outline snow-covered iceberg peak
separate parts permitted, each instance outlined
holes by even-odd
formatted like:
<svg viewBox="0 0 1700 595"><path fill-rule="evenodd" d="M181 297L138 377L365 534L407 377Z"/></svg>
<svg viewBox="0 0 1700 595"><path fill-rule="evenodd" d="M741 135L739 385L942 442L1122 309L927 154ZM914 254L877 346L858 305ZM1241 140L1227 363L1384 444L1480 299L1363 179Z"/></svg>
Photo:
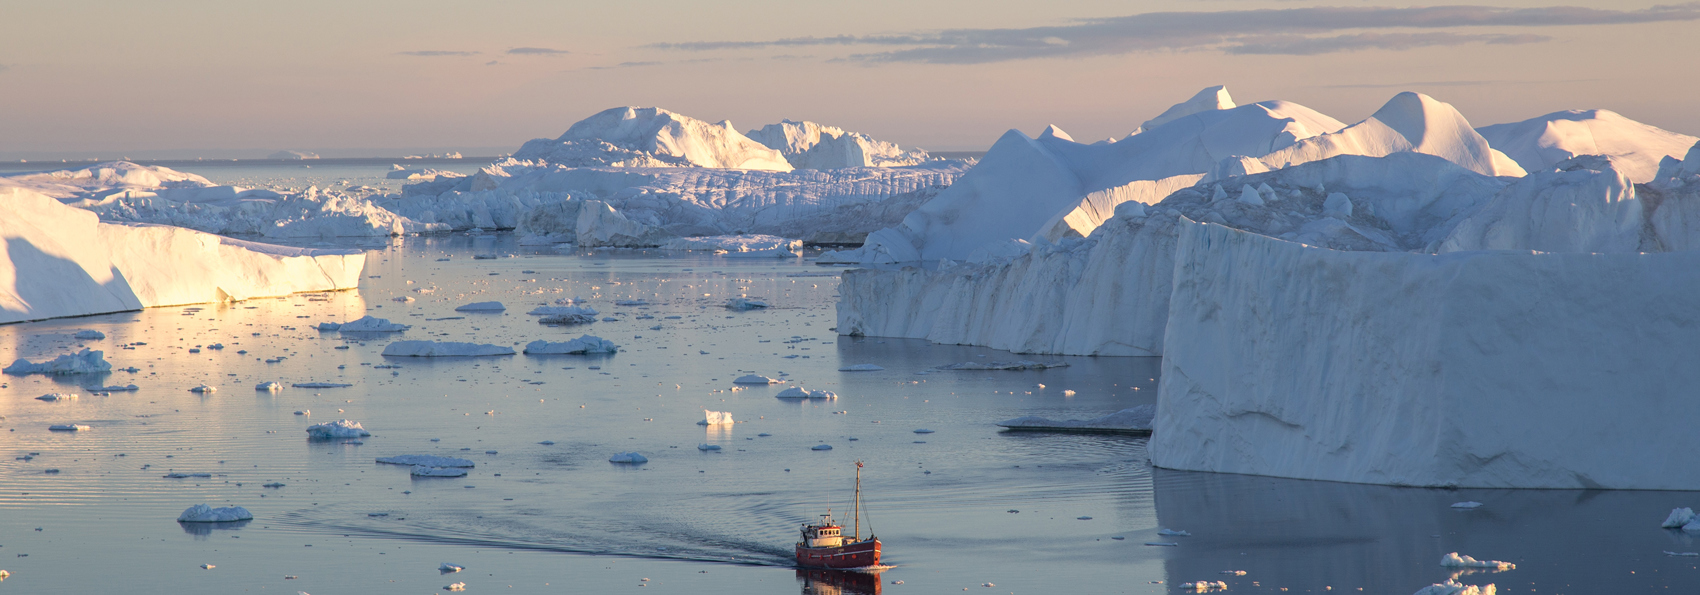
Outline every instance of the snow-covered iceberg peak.
<svg viewBox="0 0 1700 595"><path fill-rule="evenodd" d="M698 167L789 171L793 168L780 153L748 138L731 127L731 122L713 124L659 108L619 107L605 110L576 123L557 139L536 139L526 143L512 157L521 160L540 160L562 166L662 167Z"/></svg>
<svg viewBox="0 0 1700 595"><path fill-rule="evenodd" d="M1232 109L1237 107L1225 87L1221 85L1204 88L1187 101L1172 106L1156 117L1143 123L1135 133L1148 131L1174 120L1190 115L1207 111Z"/></svg>
<svg viewBox="0 0 1700 595"><path fill-rule="evenodd" d="M1489 146L1488 141L1475 131L1461 113L1451 105L1420 93L1404 92L1392 98L1368 119L1338 131L1303 140L1290 147L1261 156L1258 160L1265 169L1276 169L1342 155L1384 156L1397 152L1415 152L1438 156L1478 173L1499 176L1523 176L1526 171L1509 157Z"/></svg>
<svg viewBox="0 0 1700 595"><path fill-rule="evenodd" d="M792 166L798 169L831 169L851 167L888 167L914 165L927 161L929 157L926 151L919 149L904 149L896 144L877 140L867 135L813 122L785 120L746 133L747 137L783 154Z"/></svg>
<svg viewBox="0 0 1700 595"><path fill-rule="evenodd" d="M1606 109L1559 111L1520 122L1485 126L1476 130L1496 149L1503 152L1527 171L1549 171L1560 162L1582 155L1606 155L1615 158L1623 172L1636 184L1653 180L1660 162L1665 157L1680 158L1699 138L1669 131L1633 120Z"/></svg>

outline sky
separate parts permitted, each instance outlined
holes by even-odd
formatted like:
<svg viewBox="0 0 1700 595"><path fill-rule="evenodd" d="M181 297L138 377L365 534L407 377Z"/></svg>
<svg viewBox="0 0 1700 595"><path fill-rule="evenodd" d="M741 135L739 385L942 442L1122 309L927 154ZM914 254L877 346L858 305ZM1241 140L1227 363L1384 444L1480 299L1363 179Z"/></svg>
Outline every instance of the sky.
<svg viewBox="0 0 1700 595"><path fill-rule="evenodd" d="M1142 122L1209 85L1225 85L1239 104L1276 99L1298 102L1349 123L1363 119L1399 91L1419 91L1453 104L1476 126L1517 121L1560 110L1603 108L1669 130L1700 136L1700 77L1694 74L1692 40L1700 36L1700 3L1524 1L1416 5L1382 0L1047 0L941 0L511 1L491 4L461 0L248 2L181 0L114 2L0 0L6 26L0 38L0 159L257 156L283 149L318 151L328 156L382 156L451 149L483 154L511 150L530 138L558 136L574 122L611 106L656 106L711 122L729 119L743 131L784 119L816 121L935 151L983 150L1011 127L1033 134L1053 123L1081 141L1124 136Z"/></svg>

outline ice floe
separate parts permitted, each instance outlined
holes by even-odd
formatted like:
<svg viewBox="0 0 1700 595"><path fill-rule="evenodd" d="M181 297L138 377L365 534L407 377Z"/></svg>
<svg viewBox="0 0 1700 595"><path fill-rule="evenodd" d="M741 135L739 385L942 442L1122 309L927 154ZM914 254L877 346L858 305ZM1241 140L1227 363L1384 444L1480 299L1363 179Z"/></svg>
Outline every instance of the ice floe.
<svg viewBox="0 0 1700 595"><path fill-rule="evenodd" d="M719 411L705 410L705 420L697 423L700 425L710 425L733 424L734 420L732 413Z"/></svg>
<svg viewBox="0 0 1700 595"><path fill-rule="evenodd" d="M42 363L33 363L22 358L0 371L5 374L19 376L38 374L55 376L104 373L112 370L111 365L104 360L103 351L84 349L77 353L64 355Z"/></svg>
<svg viewBox="0 0 1700 595"><path fill-rule="evenodd" d="M418 454L412 455L400 455L376 458L376 462L380 463L409 466L442 467L475 467L475 462L460 458Z"/></svg>
<svg viewBox="0 0 1700 595"><path fill-rule="evenodd" d="M462 312L498 312L505 311L505 306L501 303L497 301L487 301L485 302L478 302L466 304L455 308L455 311Z"/></svg>
<svg viewBox="0 0 1700 595"><path fill-rule="evenodd" d="M776 394L774 397L784 399L817 399L834 400L838 397L835 393L823 390L812 390L806 389L800 386L792 386Z"/></svg>
<svg viewBox="0 0 1700 595"><path fill-rule="evenodd" d="M1444 567L1469 568L1483 568L1495 570L1512 570L1516 568L1515 564L1500 561L1488 560L1478 560L1469 556L1461 556L1454 551L1443 556L1440 565Z"/></svg>
<svg viewBox="0 0 1700 595"><path fill-rule="evenodd" d="M1155 405L1140 405L1103 416L1081 420L1076 419L1062 420L1054 420L1037 416L1024 416L1000 422L996 425L1015 430L1064 430L1149 433L1156 410Z"/></svg>
<svg viewBox="0 0 1700 595"><path fill-rule="evenodd" d="M454 564L446 562L443 562L439 567L439 571L443 573L454 573L463 571L465 567L461 565Z"/></svg>
<svg viewBox="0 0 1700 595"><path fill-rule="evenodd" d="M92 426L75 424L55 424L48 427L49 431L66 431L70 432L85 431L91 429Z"/></svg>
<svg viewBox="0 0 1700 595"><path fill-rule="evenodd" d="M745 311L757 309L764 309L768 307L767 303L763 301L744 298L731 298L725 305L726 309L737 311Z"/></svg>
<svg viewBox="0 0 1700 595"><path fill-rule="evenodd" d="M410 475L417 477L461 477L465 476L469 473L465 468L455 467L434 467L422 466L415 466L410 469Z"/></svg>
<svg viewBox="0 0 1700 595"><path fill-rule="evenodd" d="M754 374L737 377L732 383L743 385L758 385L781 384L786 381Z"/></svg>
<svg viewBox="0 0 1700 595"><path fill-rule="evenodd" d="M1416 591L1413 595L1496 595L1497 591L1495 585L1491 584L1481 586L1461 584L1452 579L1444 583L1434 584Z"/></svg>
<svg viewBox="0 0 1700 595"><path fill-rule="evenodd" d="M594 336L584 335L580 337L564 342L552 342L541 340L530 342L524 347L524 353L528 355L551 354L574 354L578 355L595 354L610 354L617 353L619 349L613 342Z"/></svg>
<svg viewBox="0 0 1700 595"><path fill-rule="evenodd" d="M364 429L359 422L344 419L337 421L312 425L305 430L311 439L333 439L356 438L371 436L371 433Z"/></svg>
<svg viewBox="0 0 1700 595"><path fill-rule="evenodd" d="M37 400L52 402L75 400L78 398L78 394L68 393L51 393L36 397Z"/></svg>
<svg viewBox="0 0 1700 595"><path fill-rule="evenodd" d="M636 452L623 452L612 455L609 459L609 463L628 464L639 464L648 462L648 458Z"/></svg>
<svg viewBox="0 0 1700 595"><path fill-rule="evenodd" d="M280 391L285 387L282 383L274 381L261 382L255 386L255 391L276 392Z"/></svg>
<svg viewBox="0 0 1700 595"><path fill-rule="evenodd" d="M481 344L462 342L445 342L414 340L393 342L387 345L381 355L393 357L469 357L515 355L514 351L511 347L489 344Z"/></svg>
<svg viewBox="0 0 1700 595"><path fill-rule="evenodd" d="M105 334L99 331L91 330L82 330L77 332L72 336L79 340L101 340L105 339Z"/></svg>
<svg viewBox="0 0 1700 595"><path fill-rule="evenodd" d="M345 333L377 333L400 332L408 330L412 326L389 322L389 320L368 315L353 321L341 324L338 328L328 330L338 330ZM325 330L322 323L321 330Z"/></svg>
<svg viewBox="0 0 1700 595"><path fill-rule="evenodd" d="M187 509L178 517L177 522L229 522L254 519L253 515L245 508L238 506L213 508L205 504L198 504Z"/></svg>

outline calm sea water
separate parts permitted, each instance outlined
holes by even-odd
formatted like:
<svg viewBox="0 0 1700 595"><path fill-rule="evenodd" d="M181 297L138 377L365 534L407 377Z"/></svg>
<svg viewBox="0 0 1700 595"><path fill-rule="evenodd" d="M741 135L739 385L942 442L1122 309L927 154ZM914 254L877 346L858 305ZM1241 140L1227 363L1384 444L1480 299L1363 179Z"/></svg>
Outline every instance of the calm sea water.
<svg viewBox="0 0 1700 595"><path fill-rule="evenodd" d="M1698 559L1663 554L1700 550L1689 536L1657 528L1672 507L1700 505L1700 493L1411 489L1153 470L1140 437L999 432L994 422L1023 415L1086 418L1153 401L1159 362L1150 358L1035 357L913 340L838 337L834 332L835 271L802 263L635 251L556 253L516 246L511 235L417 237L372 250L359 290L0 326L0 360L45 359L85 346L102 350L119 371L102 377L0 377L0 567L11 572L0 593L428 593L464 581L468 592L601 593L620 591L703 593L1176 593L1183 582L1223 580L1232 592L1356 592L1405 594L1455 575L1437 563L1448 552L1515 562L1518 570L1457 577L1512 593L1700 592ZM880 536L891 568L879 576L797 572L788 566L797 526L829 510L846 521L856 459L865 461L863 532ZM368 313L415 326L398 337L512 345L593 334L622 345L619 355L426 359L381 357L389 338L313 331L317 322L352 320ZM399 454L457 455L478 462L468 477L420 479L374 458ZM561 329L537 325L531 307L576 297L615 320ZM780 386L735 390L731 380L749 372L838 393L835 401L776 400ZM257 519L233 526L178 525L181 510L199 503L245 506ZM307 441L305 426L344 418L360 421L375 435L358 443ZM1016 359L1068 362L1071 366L1041 371L941 372L936 365ZM264 381L350 383L349 388L254 391ZM741 424L711 429L696 425L704 409L732 411ZM720 306L737 295L767 300L770 309L735 313ZM508 305L501 314L457 313L454 306L493 299ZM93 397L82 385L132 383L140 391ZM651 461L636 467L606 462L620 451L639 451ZM76 401L49 403L34 399L48 392L80 392ZM883 372L838 372L845 364L878 363ZM57 423L87 424L86 433L48 432ZM72 339L81 328L107 333L102 342ZM466 566L461 574L438 574L442 561ZM1466 499L1486 504L1468 512L1448 507ZM212 474L206 478L164 479L171 472ZM1189 531L1190 537L1159 536L1159 527ZM203 383L219 390L205 395L187 391Z"/></svg>

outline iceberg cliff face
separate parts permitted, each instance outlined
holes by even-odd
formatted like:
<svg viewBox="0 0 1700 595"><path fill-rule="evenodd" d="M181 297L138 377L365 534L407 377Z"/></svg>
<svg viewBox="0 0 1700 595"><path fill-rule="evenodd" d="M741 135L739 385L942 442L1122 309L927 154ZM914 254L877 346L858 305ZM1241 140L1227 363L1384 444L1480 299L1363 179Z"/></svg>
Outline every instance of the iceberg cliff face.
<svg viewBox="0 0 1700 595"><path fill-rule="evenodd" d="M320 290L356 288L366 255L356 250L309 250L242 241L177 227L101 223L95 214L68 206L24 187L0 185L0 323L135 310L146 307L238 300Z"/></svg>
<svg viewBox="0 0 1700 595"><path fill-rule="evenodd" d="M1630 119L1609 110L1567 110L1548 114L1520 122L1486 126L1476 129L1494 148L1503 152L1529 172L1550 171L1559 163L1583 155L1607 155L1618 161L1621 169L1634 183L1646 183L1654 178L1660 161L1666 157L1681 158L1700 138L1668 131Z"/></svg>
<svg viewBox="0 0 1700 595"><path fill-rule="evenodd" d="M1700 469L1677 457L1648 457L1648 452L1688 452L1700 447L1688 398L1700 375L1684 358L1700 347L1700 336L1685 330L1700 322L1700 253L1636 254L1540 254L1524 252L1475 252L1443 255L1348 252L1318 249L1218 226L1186 223L1179 236L1156 424L1149 449L1154 463L1161 467L1339 481L1424 486L1551 488L1700 489ZM1611 397L1633 394L1633 404Z"/></svg>
<svg viewBox="0 0 1700 595"><path fill-rule="evenodd" d="M563 166L664 167L697 167L789 171L793 168L780 153L750 139L732 128L729 122L713 124L657 108L619 107L603 111L576 123L557 139L537 139L527 142L514 154L514 158L524 160L540 160Z"/></svg>
<svg viewBox="0 0 1700 595"><path fill-rule="evenodd" d="M746 136L759 143L782 153L795 169L832 169L850 167L888 167L917 165L928 160L928 152L918 149L905 150L893 143L876 140L865 134L846 131L840 128L804 121L800 122L785 120L777 124L769 124L760 129L749 131Z"/></svg>

